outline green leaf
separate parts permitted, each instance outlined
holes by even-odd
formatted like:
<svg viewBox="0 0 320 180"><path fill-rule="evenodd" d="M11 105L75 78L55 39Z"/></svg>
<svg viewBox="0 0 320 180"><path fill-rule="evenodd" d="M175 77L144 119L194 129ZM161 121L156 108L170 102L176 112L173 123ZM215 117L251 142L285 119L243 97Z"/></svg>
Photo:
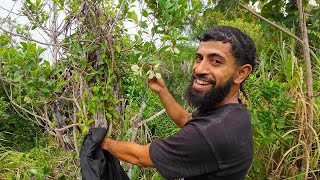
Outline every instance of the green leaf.
<svg viewBox="0 0 320 180"><path fill-rule="evenodd" d="M55 69L50 73L54 76L57 75L60 71L60 69Z"/></svg>
<svg viewBox="0 0 320 180"><path fill-rule="evenodd" d="M94 102L99 99L97 96L94 96L91 101L95 101Z"/></svg>
<svg viewBox="0 0 320 180"><path fill-rule="evenodd" d="M164 50L167 52L172 50L172 47L169 47Z"/></svg>
<svg viewBox="0 0 320 180"><path fill-rule="evenodd" d="M40 90L45 93L49 93L50 91L48 87L41 87Z"/></svg>
<svg viewBox="0 0 320 180"><path fill-rule="evenodd" d="M31 103L33 101L27 96L25 96L24 101L27 103Z"/></svg>
<svg viewBox="0 0 320 180"><path fill-rule="evenodd" d="M160 65L158 62L157 64L153 66L154 71L155 70L158 70L159 69L159 65Z"/></svg>
<svg viewBox="0 0 320 180"><path fill-rule="evenodd" d="M51 86L56 82L53 80L49 80L48 82L47 80L47 84L50 86Z"/></svg>
<svg viewBox="0 0 320 180"><path fill-rule="evenodd" d="M88 131L88 127L85 125L81 127L82 133L86 133Z"/></svg>
<svg viewBox="0 0 320 180"><path fill-rule="evenodd" d="M49 175L51 171L52 171L50 166L45 166L43 169L43 174L48 175Z"/></svg>
<svg viewBox="0 0 320 180"><path fill-rule="evenodd" d="M128 18L129 18L135 21L136 22L138 22L138 18L135 12L132 11L128 13Z"/></svg>
<svg viewBox="0 0 320 180"><path fill-rule="evenodd" d="M75 5L74 7L73 5L73 12L76 13L79 9L79 5Z"/></svg>
<svg viewBox="0 0 320 180"><path fill-rule="evenodd" d="M45 82L46 81L45 77L40 77L42 78L39 78L40 83L41 82Z"/></svg>
<svg viewBox="0 0 320 180"><path fill-rule="evenodd" d="M171 42L172 37L167 35L165 35L161 37L161 40L170 40Z"/></svg>
<svg viewBox="0 0 320 180"><path fill-rule="evenodd" d="M15 82L19 82L23 77L22 75L18 75L14 77L13 81Z"/></svg>
<svg viewBox="0 0 320 180"><path fill-rule="evenodd" d="M106 115L109 120L112 119L112 115L110 113L106 112Z"/></svg>
<svg viewBox="0 0 320 180"><path fill-rule="evenodd" d="M56 88L55 87L54 92L58 93L62 93L62 90L60 88Z"/></svg>
<svg viewBox="0 0 320 180"><path fill-rule="evenodd" d="M179 54L180 52L180 50L179 49L175 47L173 50L174 50L174 53Z"/></svg>
<svg viewBox="0 0 320 180"><path fill-rule="evenodd" d="M38 170L34 169L30 169L29 171L35 175L37 175L35 176L39 179L38 180L44 179L43 178L41 174Z"/></svg>
<svg viewBox="0 0 320 180"><path fill-rule="evenodd" d="M54 127L52 128L57 127L58 123L57 121L49 121L49 126Z"/></svg>
<svg viewBox="0 0 320 180"><path fill-rule="evenodd" d="M132 65L131 68L132 71L136 72L140 69L138 65Z"/></svg>
<svg viewBox="0 0 320 180"><path fill-rule="evenodd" d="M20 44L21 44L24 51L27 50L27 43L23 42L20 42Z"/></svg>
<svg viewBox="0 0 320 180"><path fill-rule="evenodd" d="M188 41L190 39L187 37L180 37L176 40L183 41Z"/></svg>
<svg viewBox="0 0 320 180"><path fill-rule="evenodd" d="M41 2L41 0L36 0L36 5L38 8Z"/></svg>
<svg viewBox="0 0 320 180"><path fill-rule="evenodd" d="M121 51L121 47L119 46L115 46L116 49L119 54Z"/></svg>
<svg viewBox="0 0 320 180"><path fill-rule="evenodd" d="M142 21L140 24L140 27L143 28L147 28L148 26L148 25L146 21Z"/></svg>
<svg viewBox="0 0 320 180"><path fill-rule="evenodd" d="M50 63L46 60L43 61L46 67L50 67Z"/></svg>
<svg viewBox="0 0 320 180"><path fill-rule="evenodd" d="M35 175L39 173L37 169L33 169L33 168L29 170L31 173L35 174Z"/></svg>
<svg viewBox="0 0 320 180"><path fill-rule="evenodd" d="M148 11L144 9L142 12L142 14L144 17L148 17L149 14Z"/></svg>
<svg viewBox="0 0 320 180"><path fill-rule="evenodd" d="M30 79L27 83L27 87L31 88L32 87L36 86L37 83L31 80Z"/></svg>
<svg viewBox="0 0 320 180"><path fill-rule="evenodd" d="M66 84L66 81L61 81L57 83L57 87L61 87Z"/></svg>

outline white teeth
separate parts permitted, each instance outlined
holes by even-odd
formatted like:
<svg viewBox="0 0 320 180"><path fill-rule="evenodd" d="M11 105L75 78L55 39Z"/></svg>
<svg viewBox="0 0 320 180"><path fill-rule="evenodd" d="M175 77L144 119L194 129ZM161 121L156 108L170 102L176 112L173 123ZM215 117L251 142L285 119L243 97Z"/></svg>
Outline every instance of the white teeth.
<svg viewBox="0 0 320 180"><path fill-rule="evenodd" d="M201 85L209 85L210 83L209 82L197 79L196 82L197 83Z"/></svg>

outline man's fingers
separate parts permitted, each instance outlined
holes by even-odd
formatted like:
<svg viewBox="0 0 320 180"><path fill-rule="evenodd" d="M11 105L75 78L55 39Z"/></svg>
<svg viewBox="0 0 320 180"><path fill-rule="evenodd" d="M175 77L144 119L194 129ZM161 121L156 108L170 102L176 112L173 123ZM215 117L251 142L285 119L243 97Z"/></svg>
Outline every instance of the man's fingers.
<svg viewBox="0 0 320 180"><path fill-rule="evenodd" d="M154 83L152 79L148 79L147 84L149 87Z"/></svg>
<svg viewBox="0 0 320 180"><path fill-rule="evenodd" d="M164 80L162 79L164 78L156 78L156 82L157 81L159 85L164 86L165 84Z"/></svg>
<svg viewBox="0 0 320 180"><path fill-rule="evenodd" d="M147 83L148 81L148 84L149 88L152 84L156 83L157 79L155 77L151 79L148 79Z"/></svg>

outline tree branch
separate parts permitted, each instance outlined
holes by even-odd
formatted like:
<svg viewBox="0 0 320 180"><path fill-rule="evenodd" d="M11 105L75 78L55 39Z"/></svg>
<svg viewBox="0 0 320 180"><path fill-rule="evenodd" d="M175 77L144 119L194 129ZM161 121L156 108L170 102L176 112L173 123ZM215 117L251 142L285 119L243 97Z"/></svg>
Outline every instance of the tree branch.
<svg viewBox="0 0 320 180"><path fill-rule="evenodd" d="M2 31L10 34L16 36L20 37L27 40L35 42L40 44L52 46L57 46L54 44L42 42L39 41L25 36L17 34L13 32L7 30L1 27L0 26L0 30L2 30Z"/></svg>
<svg viewBox="0 0 320 180"><path fill-rule="evenodd" d="M54 130L57 131L63 131L76 126L80 126L80 124L75 123L77 124L72 124L59 129L55 128Z"/></svg>
<svg viewBox="0 0 320 180"><path fill-rule="evenodd" d="M159 116L165 113L166 111L167 110L163 109L150 117L149 118L142 121L141 122L141 117L143 110L145 107L145 103L143 100L143 103L141 107L138 115L136 119L135 124L133 128L133 132L130 140L132 142L134 142L137 136L137 132L139 128L140 127L144 124L145 124L153 120ZM129 164L129 168L128 175L130 179L132 175L132 169L133 165L131 164Z"/></svg>
<svg viewBox="0 0 320 180"><path fill-rule="evenodd" d="M160 116L166 112L165 108L164 110L163 108L162 110L158 112L152 116L147 119L144 120L139 123L139 127L140 126L149 122L153 120L159 116Z"/></svg>
<svg viewBox="0 0 320 180"><path fill-rule="evenodd" d="M95 41L85 40L74 41L71 43L61 43L61 44L59 43L55 44L42 42L28 37L21 35L18 34L5 29L1 27L0 26L0 30L2 30L2 31L10 34L14 36L20 37L27 40L38 43L43 45L52 46L56 46L60 47L61 46L65 46L73 44L76 42L88 42L93 43L93 42L97 43ZM100 44L99 42L98 44Z"/></svg>
<svg viewBox="0 0 320 180"><path fill-rule="evenodd" d="M313 121L313 84L312 69L310 53L309 46L308 35L307 30L306 23L303 10L303 4L302 0L297 0L297 5L299 13L299 24L302 35L303 43L303 55L306 68L306 76L307 82L306 80L307 92L307 99L306 114L307 120L302 122L307 123L305 133L306 138L305 143L305 160L303 161L303 165L305 168L305 179L308 179L309 174L310 162L310 156L312 156L312 149L311 151L313 137L312 130L311 131L310 126L312 129ZM310 127L308 127L309 124Z"/></svg>
<svg viewBox="0 0 320 180"><path fill-rule="evenodd" d="M112 24L110 28L108 33L110 34L112 32L113 28L117 21L119 17L120 13L121 11L122 13L122 9L126 1L127 0L123 0L121 5L120 6L120 7Z"/></svg>
<svg viewBox="0 0 320 180"><path fill-rule="evenodd" d="M135 118L133 130L132 135L130 141L133 142L135 141L137 134L137 132L140 126L142 114L146 106L146 105L145 101L143 101L140 109L138 115L137 113L137 117Z"/></svg>
<svg viewBox="0 0 320 180"><path fill-rule="evenodd" d="M285 33L296 40L297 41L302 45L304 44L303 40L302 40L298 37L289 31L280 26L273 22L265 18L249 8L249 7L246 6L237 0L236 2L243 8L256 17L264 21L272 26Z"/></svg>
<svg viewBox="0 0 320 180"><path fill-rule="evenodd" d="M0 8L10 13L8 14L11 15L9 14L13 14L17 16L21 16L21 14L18 14L12 11L13 9L13 8L10 10L7 9L1 6L0 7ZM6 19L8 17L7 15ZM13 7L14 7L14 6L13 5Z"/></svg>

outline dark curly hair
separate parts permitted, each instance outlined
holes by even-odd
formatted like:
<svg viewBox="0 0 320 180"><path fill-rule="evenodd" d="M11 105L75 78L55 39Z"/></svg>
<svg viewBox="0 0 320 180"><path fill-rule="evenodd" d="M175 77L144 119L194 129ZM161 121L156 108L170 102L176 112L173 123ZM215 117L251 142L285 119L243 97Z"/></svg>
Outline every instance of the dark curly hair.
<svg viewBox="0 0 320 180"><path fill-rule="evenodd" d="M200 42L215 41L221 41L224 43L230 43L232 48L231 52L234 57L239 65L250 64L250 66L251 64L253 71L256 63L256 48L251 38L240 30L236 28L229 26L218 26L213 28L206 31L198 38ZM246 95L243 88L243 81L240 86L240 90L246 97Z"/></svg>

